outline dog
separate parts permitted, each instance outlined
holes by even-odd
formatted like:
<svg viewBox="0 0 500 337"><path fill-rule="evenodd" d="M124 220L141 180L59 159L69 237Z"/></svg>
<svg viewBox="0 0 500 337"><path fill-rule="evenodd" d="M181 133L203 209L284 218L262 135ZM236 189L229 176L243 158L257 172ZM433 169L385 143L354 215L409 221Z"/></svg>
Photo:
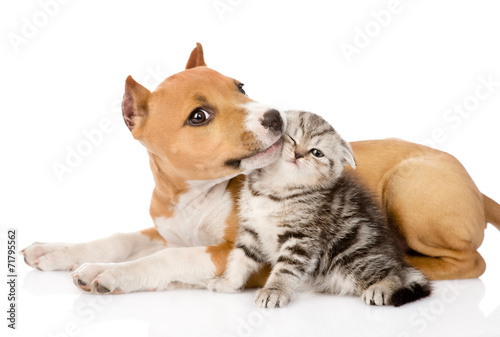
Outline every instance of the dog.
<svg viewBox="0 0 500 337"><path fill-rule="evenodd" d="M155 227L132 233L118 234L100 240L76 244L54 243L35 243L21 251L28 265L43 271L69 270L76 286L88 293L123 293L169 289L175 287L205 287L208 281L224 272L228 255L233 247L238 226L237 207L238 193L247 172L268 165L280 155L286 122L283 112L252 100L245 94L242 83L208 68L205 63L202 45L198 43L190 55L185 70L168 77L152 93L129 76L126 81L122 107L124 120L133 137L146 146L155 183L150 210ZM485 262L477 250L482 242L487 221L500 228L500 205L480 192L461 164L449 154L423 146L395 139L351 142L357 162L356 174L376 195L389 220L393 222L400 236L408 263L423 271L431 280L470 278L478 277L485 271ZM248 280L247 287L263 286L269 274L270 266L266 266Z"/></svg>

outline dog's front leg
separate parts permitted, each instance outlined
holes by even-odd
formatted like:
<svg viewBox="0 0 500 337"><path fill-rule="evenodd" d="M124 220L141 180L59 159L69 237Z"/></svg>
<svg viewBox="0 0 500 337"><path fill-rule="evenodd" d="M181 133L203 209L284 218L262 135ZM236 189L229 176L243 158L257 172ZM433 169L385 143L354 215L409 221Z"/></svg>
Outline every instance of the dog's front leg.
<svg viewBox="0 0 500 337"><path fill-rule="evenodd" d="M69 270L74 270L84 263L89 262L121 262L135 259L152 254L166 247L166 242L159 234L155 228L152 228L137 232L115 234L109 237L88 242L82 243L34 243L28 247L21 251L27 264L42 271Z"/></svg>
<svg viewBox="0 0 500 337"><path fill-rule="evenodd" d="M180 283L198 287L206 287L207 282L217 274L217 268L210 252L210 247L199 247L167 248L148 256L132 261L120 263L86 263L73 272L72 276L75 284L86 292L101 293L126 293L140 291L164 290L174 283Z"/></svg>

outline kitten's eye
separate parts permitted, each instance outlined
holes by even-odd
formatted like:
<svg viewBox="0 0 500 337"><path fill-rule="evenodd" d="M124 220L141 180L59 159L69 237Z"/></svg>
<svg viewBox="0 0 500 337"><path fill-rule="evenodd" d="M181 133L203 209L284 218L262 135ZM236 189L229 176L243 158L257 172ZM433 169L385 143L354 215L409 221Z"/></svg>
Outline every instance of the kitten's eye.
<svg viewBox="0 0 500 337"><path fill-rule="evenodd" d="M201 126L207 124L210 119L211 119L212 115L208 112L205 110L201 108L196 108L190 115L185 123L192 126Z"/></svg>
<svg viewBox="0 0 500 337"><path fill-rule="evenodd" d="M244 84L242 83L240 83L237 85L238 89L241 93L246 95L246 93L244 89L243 88Z"/></svg>
<svg viewBox="0 0 500 337"><path fill-rule="evenodd" d="M321 158L319 157L324 157L324 154L320 151L316 149L312 149L310 152L316 157Z"/></svg>

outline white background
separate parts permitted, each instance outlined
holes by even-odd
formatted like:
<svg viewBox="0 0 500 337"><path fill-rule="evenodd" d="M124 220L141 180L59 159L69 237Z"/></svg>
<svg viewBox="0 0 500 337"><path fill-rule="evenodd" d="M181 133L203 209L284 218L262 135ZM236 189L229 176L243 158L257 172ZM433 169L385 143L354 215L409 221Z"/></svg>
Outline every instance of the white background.
<svg viewBox="0 0 500 337"><path fill-rule="evenodd" d="M272 1L258 0L152 1L72 1L49 8L51 16L44 14L41 3L33 0L1 2L1 111L0 220L3 256L6 260L5 235L7 227L19 228L19 249L35 241L83 241L152 226L148 211L153 184L146 152L130 135L121 118L120 101L127 74L152 90L160 80L183 69L195 42L203 42L207 65L243 82L250 98L281 108L305 109L325 116L348 141L394 137L423 143L437 131L444 139L434 145L454 155L464 164L481 191L500 202L499 158L500 86L493 87L489 97L478 101L467 118L452 113L453 123L443 117L446 110L473 100L481 78L500 82L499 1L462 1L400 0L397 13L382 28L371 13L389 9L390 1ZM480 279L452 283L437 282L434 297L399 309L367 307L357 298L301 294L286 308L264 315L252 305L253 290L239 295L212 294L206 291L180 291L100 297L83 294L73 286L67 273L41 273L19 263L18 330L16 336L103 336L119 334L126 336L319 336L323 335L356 336L500 336L500 233L490 225L481 251L489 267ZM85 139L84 133L97 128L102 121L111 120L111 129L74 168L59 179L53 169L54 163L66 164L66 155ZM352 44L366 28L371 35L348 62L340 45ZM0 296L0 313L7 309L6 295ZM0 315L1 330L6 331L6 314ZM230 6L222 14L215 9L214 4ZM24 41L15 47L10 40L24 36ZM36 32L25 27L31 24L39 25Z"/></svg>

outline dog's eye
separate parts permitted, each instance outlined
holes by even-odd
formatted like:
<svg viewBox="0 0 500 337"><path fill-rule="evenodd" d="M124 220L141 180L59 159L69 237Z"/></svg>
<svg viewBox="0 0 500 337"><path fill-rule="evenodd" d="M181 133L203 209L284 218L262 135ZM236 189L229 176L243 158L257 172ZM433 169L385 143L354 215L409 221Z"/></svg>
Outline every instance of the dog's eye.
<svg viewBox="0 0 500 337"><path fill-rule="evenodd" d="M242 83L240 83L236 86L238 86L238 89L241 93L246 95L246 93L244 89L243 88L244 84Z"/></svg>
<svg viewBox="0 0 500 337"><path fill-rule="evenodd" d="M211 114L209 113L205 110L200 108L196 108L190 115L187 122L191 125L194 126L199 126L203 125L207 123L211 117Z"/></svg>
<svg viewBox="0 0 500 337"><path fill-rule="evenodd" d="M320 151L317 149L312 149L310 152L316 157L321 158L319 157L324 157L324 154Z"/></svg>

